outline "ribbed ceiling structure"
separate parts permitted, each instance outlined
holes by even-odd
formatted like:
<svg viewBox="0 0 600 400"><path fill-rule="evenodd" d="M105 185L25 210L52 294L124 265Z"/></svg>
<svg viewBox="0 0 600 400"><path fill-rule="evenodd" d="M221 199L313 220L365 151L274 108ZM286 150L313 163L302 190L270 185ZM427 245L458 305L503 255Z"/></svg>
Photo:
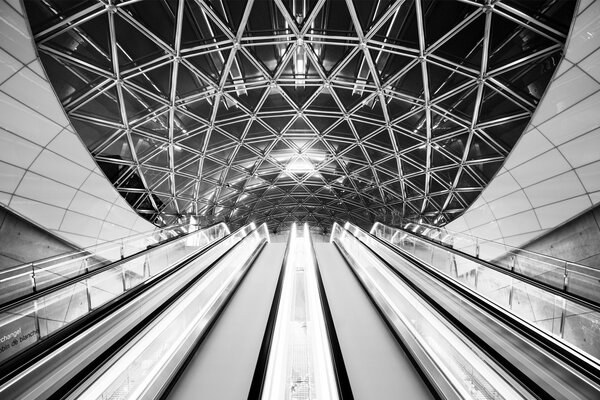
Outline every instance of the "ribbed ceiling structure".
<svg viewBox="0 0 600 400"><path fill-rule="evenodd" d="M334 221L350 220L362 226L376 221L392 222L396 218L424 218L433 223L447 222L467 209L499 168L529 120L559 60L575 2L555 1L405 1L241 0L69 1L45 0L25 3L43 64L68 115L91 153L125 199L142 215L161 225L192 214L203 223L225 221L235 227L249 221L266 222L273 231L282 230L293 221L307 222L326 231Z"/></svg>

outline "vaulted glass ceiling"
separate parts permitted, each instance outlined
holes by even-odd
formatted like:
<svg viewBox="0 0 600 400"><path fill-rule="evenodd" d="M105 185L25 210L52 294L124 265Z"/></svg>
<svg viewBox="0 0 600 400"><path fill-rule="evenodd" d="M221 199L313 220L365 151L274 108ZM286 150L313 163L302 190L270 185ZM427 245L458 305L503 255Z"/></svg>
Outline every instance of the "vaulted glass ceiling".
<svg viewBox="0 0 600 400"><path fill-rule="evenodd" d="M444 223L456 217L470 205L493 176L525 128L561 56L575 1L404 1L242 0L80 1L45 0L25 3L42 62L72 123L102 169L125 199L143 216L160 225L193 214L204 224L223 220L235 226L251 221L267 222L272 230L282 230L295 220L328 230L334 221L349 220L365 227L376 220L392 223L400 218L423 218L433 223Z"/></svg>

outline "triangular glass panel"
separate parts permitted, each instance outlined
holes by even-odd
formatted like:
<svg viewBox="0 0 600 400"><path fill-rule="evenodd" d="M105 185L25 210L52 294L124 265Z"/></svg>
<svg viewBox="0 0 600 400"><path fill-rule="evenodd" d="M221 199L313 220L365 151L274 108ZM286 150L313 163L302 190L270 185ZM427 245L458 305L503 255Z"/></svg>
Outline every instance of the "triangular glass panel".
<svg viewBox="0 0 600 400"><path fill-rule="evenodd" d="M416 63L416 64L394 79L389 85L391 89L399 93L400 96L405 96L409 99L424 99L423 75L421 63Z"/></svg>
<svg viewBox="0 0 600 400"><path fill-rule="evenodd" d="M380 102L380 98L378 95L374 95L368 99L363 100L360 104L360 108L353 113L356 115L377 121L381 124L385 121L385 116Z"/></svg>
<svg viewBox="0 0 600 400"><path fill-rule="evenodd" d="M473 19L467 26L455 33L442 44L435 49L432 54L442 57L448 60L448 61L476 69L480 68L482 64L483 40L485 33L485 13Z"/></svg>
<svg viewBox="0 0 600 400"><path fill-rule="evenodd" d="M252 8L244 30L244 36L260 36L278 34L292 33L291 29L288 26L284 17L279 9L274 2L262 1L257 1L252 4ZM235 7L240 7L241 5L236 4ZM268 19L264 17L269 16Z"/></svg>
<svg viewBox="0 0 600 400"><path fill-rule="evenodd" d="M119 136L119 137L112 141L110 145L102 149L102 150L98 155L109 157L114 159L127 160L131 161L133 158L130 150L129 145L126 134L124 133Z"/></svg>
<svg viewBox="0 0 600 400"><path fill-rule="evenodd" d="M122 123L117 92L114 86L96 95L96 96L79 107L78 107L77 112L95 118L116 123Z"/></svg>
<svg viewBox="0 0 600 400"><path fill-rule="evenodd" d="M175 20L177 13L177 2L167 3L153 2L145 3L134 2L129 4L125 4L120 7L122 11L128 13L132 17L148 31L170 46L173 46L175 42ZM128 37L119 37L116 39L128 40ZM163 16L162 18L156 18L157 14Z"/></svg>
<svg viewBox="0 0 600 400"><path fill-rule="evenodd" d="M143 160L147 155L157 151L162 151L163 143L157 140L131 132L131 137L134 148L138 160Z"/></svg>
<svg viewBox="0 0 600 400"><path fill-rule="evenodd" d="M469 148L468 160L478 160L487 158L492 157L497 157L501 156L498 150L491 145L486 140L482 139L479 135L475 134L472 139L470 149Z"/></svg>
<svg viewBox="0 0 600 400"><path fill-rule="evenodd" d="M233 102L229 99L224 96L220 99L218 107L217 115L216 119L219 121L225 120L232 119L242 116L247 116L247 113L236 104L238 103Z"/></svg>
<svg viewBox="0 0 600 400"><path fill-rule="evenodd" d="M142 87L147 90L160 96L166 99L170 92L171 71L172 63L167 63L167 64L154 68L145 70L144 74L136 74L130 77L126 76L122 79L126 81L130 81Z"/></svg>
<svg viewBox="0 0 600 400"><path fill-rule="evenodd" d="M143 164L146 165L164 168L168 168L169 156L168 151L166 147L164 147L163 150L157 153L149 159L145 160Z"/></svg>
<svg viewBox="0 0 600 400"><path fill-rule="evenodd" d="M278 132L282 132L283 130L289 123L293 116L271 117L265 116L260 119L274 130L274 131Z"/></svg>
<svg viewBox="0 0 600 400"><path fill-rule="evenodd" d="M499 93L485 84L482 102L478 120L479 124L503 118L512 116L516 114L521 114L528 111L527 109L513 101L510 100L504 96L506 95Z"/></svg>
<svg viewBox="0 0 600 400"><path fill-rule="evenodd" d="M112 71L111 50L109 35L108 19L107 14L103 13L93 18L78 25L78 29L70 29L45 42L45 45L60 51L61 53L69 56L73 56L93 66L95 66L105 71ZM81 36L85 32L85 37Z"/></svg>
<svg viewBox="0 0 600 400"><path fill-rule="evenodd" d="M522 59L526 60L531 58L530 56L535 53L556 45L556 42L530 29L526 26L517 23L514 19L510 19L494 13L492 16L490 35L488 71L492 71ZM532 60L527 63L536 63L540 60Z"/></svg>
<svg viewBox="0 0 600 400"><path fill-rule="evenodd" d="M164 55L164 49L155 42L142 33L128 22L116 14L114 19L115 23L115 32L118 44L118 59L121 72L134 68L150 61Z"/></svg>
<svg viewBox="0 0 600 400"><path fill-rule="evenodd" d="M182 22L181 41L182 47L187 48L205 45L222 41L227 39L227 35L221 30L220 25L215 23L211 17L210 13L206 13L197 2L184 2L185 8ZM213 11L218 11L213 8ZM210 7L210 2L208 6Z"/></svg>
<svg viewBox="0 0 600 400"><path fill-rule="evenodd" d="M268 96L267 97L260 110L262 112L290 110L291 107L287 100L283 97L279 90L275 90L271 88Z"/></svg>

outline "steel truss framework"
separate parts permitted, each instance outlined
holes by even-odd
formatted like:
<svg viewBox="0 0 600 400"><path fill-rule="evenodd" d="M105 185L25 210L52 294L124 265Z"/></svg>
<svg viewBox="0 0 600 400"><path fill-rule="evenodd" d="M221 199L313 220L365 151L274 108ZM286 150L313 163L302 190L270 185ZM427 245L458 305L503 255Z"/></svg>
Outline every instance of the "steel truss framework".
<svg viewBox="0 0 600 400"><path fill-rule="evenodd" d="M526 126L561 55L573 8L572 2L543 1L522 3L505 1L359 1L289 0L207 1L199 0L54 2L27 2L26 6L40 55L57 93L80 136L114 185L139 213L158 224L193 214L205 222L224 220L235 226L251 221L266 221L272 230L280 230L293 221L308 222L327 231L334 221L349 220L362 225L399 218L425 218L432 223L445 223L464 211L491 179Z"/></svg>

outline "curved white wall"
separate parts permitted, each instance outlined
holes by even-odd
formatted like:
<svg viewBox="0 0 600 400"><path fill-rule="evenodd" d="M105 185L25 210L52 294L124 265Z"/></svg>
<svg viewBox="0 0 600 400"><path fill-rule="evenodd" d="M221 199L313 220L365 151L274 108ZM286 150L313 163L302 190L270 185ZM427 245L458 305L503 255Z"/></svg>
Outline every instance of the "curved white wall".
<svg viewBox="0 0 600 400"><path fill-rule="evenodd" d="M79 247L85 247L137 233L152 230L154 226L136 214L100 170L69 122L60 103L55 94L39 61L21 3L17 0L8 1L0 0L0 204L21 216Z"/></svg>
<svg viewBox="0 0 600 400"><path fill-rule="evenodd" d="M513 246L521 246L574 218L600 202L600 1L580 1L567 43L565 56L561 62L541 102L523 136L514 148L500 171L465 214L447 225L448 229L492 240L502 241Z"/></svg>

